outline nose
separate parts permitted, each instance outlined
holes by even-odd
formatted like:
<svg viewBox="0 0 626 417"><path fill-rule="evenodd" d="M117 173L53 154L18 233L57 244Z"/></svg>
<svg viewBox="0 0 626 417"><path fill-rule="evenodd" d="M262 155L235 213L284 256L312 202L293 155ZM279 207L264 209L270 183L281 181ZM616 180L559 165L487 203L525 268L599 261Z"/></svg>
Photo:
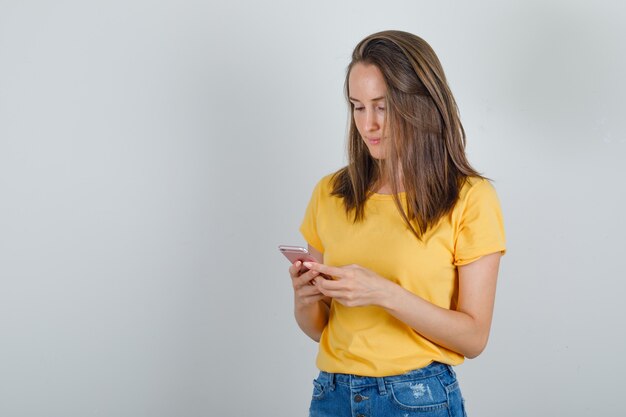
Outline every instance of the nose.
<svg viewBox="0 0 626 417"><path fill-rule="evenodd" d="M365 127L366 131L373 132L379 129L380 126L377 115L375 110L369 109L366 112L366 114Z"/></svg>

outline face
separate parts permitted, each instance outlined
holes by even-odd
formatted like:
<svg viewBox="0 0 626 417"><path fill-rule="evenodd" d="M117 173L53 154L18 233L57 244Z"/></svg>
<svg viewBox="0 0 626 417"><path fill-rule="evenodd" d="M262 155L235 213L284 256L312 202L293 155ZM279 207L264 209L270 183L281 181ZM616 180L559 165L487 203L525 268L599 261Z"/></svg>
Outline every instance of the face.
<svg viewBox="0 0 626 417"><path fill-rule="evenodd" d="M353 106L353 118L358 131L373 158L378 159L385 159L386 153L387 139L384 135L384 129L386 106L385 97L387 90L384 78L377 66L367 64L357 63L351 69L348 80L349 98Z"/></svg>

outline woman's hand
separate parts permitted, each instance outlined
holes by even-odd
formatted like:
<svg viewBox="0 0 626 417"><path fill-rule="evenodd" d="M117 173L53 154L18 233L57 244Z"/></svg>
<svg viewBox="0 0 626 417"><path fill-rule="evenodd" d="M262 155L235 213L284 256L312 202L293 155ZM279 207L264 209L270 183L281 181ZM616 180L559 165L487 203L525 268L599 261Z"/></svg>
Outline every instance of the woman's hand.
<svg viewBox="0 0 626 417"><path fill-rule="evenodd" d="M300 328L313 340L319 342L322 333L328 321L329 313L330 299L323 294L316 286L316 282L323 280L317 271L310 270L302 271L302 262L298 261L289 267L289 272L292 279L292 284L294 291L294 312L296 320Z"/></svg>
<svg viewBox="0 0 626 417"><path fill-rule="evenodd" d="M302 266L302 261L297 261L289 267L289 271L292 281L292 285L294 290L295 304L296 308L309 306L318 302L324 299L324 294L322 294L315 284L319 274L318 272L310 269L303 272L301 272Z"/></svg>
<svg viewBox="0 0 626 417"><path fill-rule="evenodd" d="M330 297L344 305L349 307L373 305L382 305L383 301L388 295L390 291L390 287L397 284L395 284L372 271L359 265L350 265L339 267L334 267L312 262L305 262L304 266L312 272L332 276L336 279L330 280L319 278L315 280L316 287L321 294Z"/></svg>

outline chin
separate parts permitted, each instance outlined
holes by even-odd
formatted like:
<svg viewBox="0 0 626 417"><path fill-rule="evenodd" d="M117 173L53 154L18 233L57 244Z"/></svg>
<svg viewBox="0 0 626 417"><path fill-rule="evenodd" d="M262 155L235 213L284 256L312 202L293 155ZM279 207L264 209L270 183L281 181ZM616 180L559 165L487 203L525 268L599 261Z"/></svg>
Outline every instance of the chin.
<svg viewBox="0 0 626 417"><path fill-rule="evenodd" d="M371 148L369 151L370 155L373 159L380 160L386 159L384 153L378 150L376 150L372 151Z"/></svg>

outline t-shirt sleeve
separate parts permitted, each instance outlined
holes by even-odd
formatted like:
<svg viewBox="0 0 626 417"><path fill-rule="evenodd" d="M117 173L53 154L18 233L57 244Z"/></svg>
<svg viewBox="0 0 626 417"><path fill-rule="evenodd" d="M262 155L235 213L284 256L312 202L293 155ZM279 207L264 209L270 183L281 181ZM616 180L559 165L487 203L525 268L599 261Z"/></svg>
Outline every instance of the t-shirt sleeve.
<svg viewBox="0 0 626 417"><path fill-rule="evenodd" d="M309 245L322 253L324 252L324 247L318 233L318 221L320 201L322 196L322 180L315 187L305 212L304 218L300 227L300 232Z"/></svg>
<svg viewBox="0 0 626 417"><path fill-rule="evenodd" d="M465 197L464 205L461 215L455 246L454 264L458 266L468 264L487 254L498 252L504 254L506 250L503 220L500 204L495 190L488 180L481 180L472 186Z"/></svg>

